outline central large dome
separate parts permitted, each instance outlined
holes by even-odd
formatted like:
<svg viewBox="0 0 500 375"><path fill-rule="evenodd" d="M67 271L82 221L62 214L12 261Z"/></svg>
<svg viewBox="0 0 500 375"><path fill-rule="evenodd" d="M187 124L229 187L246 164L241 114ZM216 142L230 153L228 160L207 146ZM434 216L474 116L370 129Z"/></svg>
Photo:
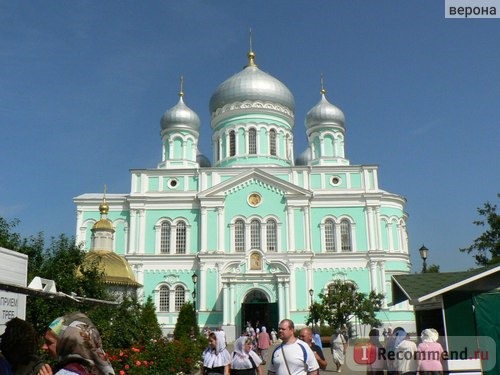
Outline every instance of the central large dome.
<svg viewBox="0 0 500 375"><path fill-rule="evenodd" d="M285 85L277 79L262 71L255 65L251 59L249 64L240 72L229 78L221 84L219 86L211 97L209 108L212 113L228 104L249 100L253 101L256 100L275 103L285 106L293 112L295 107L293 95Z"/></svg>

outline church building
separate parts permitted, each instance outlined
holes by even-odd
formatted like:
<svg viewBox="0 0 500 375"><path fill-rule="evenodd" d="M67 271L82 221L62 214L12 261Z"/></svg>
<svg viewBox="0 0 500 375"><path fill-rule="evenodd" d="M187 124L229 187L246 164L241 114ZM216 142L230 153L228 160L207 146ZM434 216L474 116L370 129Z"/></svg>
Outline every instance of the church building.
<svg viewBox="0 0 500 375"><path fill-rule="evenodd" d="M198 151L200 120L197 114L186 105L182 90L177 104L165 112L161 119L161 158L156 167L131 170L130 193L112 194L88 193L73 198L77 208L77 242L83 243L86 250L109 250L126 259L140 286L137 291L139 298L153 296L159 322L166 334L173 331L180 307L187 301L194 302L200 327L223 327L229 340L239 336L247 321L258 321L269 328L277 328L280 319L290 318L300 325L305 322L311 303L336 280L355 283L365 294L372 290L385 294L384 308L377 314L386 327L402 326L410 331L414 330L414 311L407 303L391 306L391 275L410 273L410 266L404 197L380 189L377 165L351 165L345 154L346 128L344 113L328 100L323 87L318 102L306 115L304 126L309 146L295 158L293 130L295 99L289 89L277 79L259 69L255 61L255 54L250 50L247 64L241 71L222 82L210 98L212 162ZM105 216L110 225L96 225L102 218L102 202L106 203ZM104 234L105 242L98 240Z"/></svg>

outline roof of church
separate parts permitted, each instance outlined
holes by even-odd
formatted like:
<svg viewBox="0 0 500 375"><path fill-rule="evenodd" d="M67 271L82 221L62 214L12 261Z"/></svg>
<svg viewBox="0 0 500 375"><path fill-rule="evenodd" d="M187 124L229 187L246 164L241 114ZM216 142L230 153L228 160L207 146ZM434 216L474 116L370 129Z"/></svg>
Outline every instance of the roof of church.
<svg viewBox="0 0 500 375"><path fill-rule="evenodd" d="M109 250L92 250L86 254L85 263L91 263L95 261L99 261L99 267L102 267L105 282L109 284L133 286L141 286L135 279L135 276L127 260L123 257Z"/></svg>
<svg viewBox="0 0 500 375"><path fill-rule="evenodd" d="M212 113L228 104L236 102L242 102L246 100L253 100L266 101L283 105L293 111L295 107L295 103L294 98L290 90L280 81L267 73L260 70L254 62L255 53L251 52L248 54L249 62L242 71L232 76L219 85L210 100L209 108Z"/></svg>

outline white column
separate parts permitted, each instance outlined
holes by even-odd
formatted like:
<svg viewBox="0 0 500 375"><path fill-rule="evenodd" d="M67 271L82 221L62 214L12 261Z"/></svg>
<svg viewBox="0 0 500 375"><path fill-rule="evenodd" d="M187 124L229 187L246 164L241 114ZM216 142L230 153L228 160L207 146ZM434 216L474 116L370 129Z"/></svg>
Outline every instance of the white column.
<svg viewBox="0 0 500 375"><path fill-rule="evenodd" d="M378 292L377 282L376 271L376 264L378 264L374 261L370 261L369 264L370 268L370 272L371 288L373 291Z"/></svg>
<svg viewBox="0 0 500 375"><path fill-rule="evenodd" d="M383 303L383 307L386 308L387 308L387 293L386 280L385 267L385 263L384 261L380 261L379 264L380 271L381 287L381 292L384 296Z"/></svg>
<svg viewBox="0 0 500 375"><path fill-rule="evenodd" d="M284 293L283 282L280 280L278 280L278 297L279 319L280 321L285 318L287 317L285 309L285 302Z"/></svg>
<svg viewBox="0 0 500 375"><path fill-rule="evenodd" d="M231 283L229 287L230 293L230 297L228 303L228 307L230 311L229 318L230 316L230 321L226 322L227 323L231 325L235 325L235 313L236 315L235 308L235 302L234 304L235 298L235 287L234 283Z"/></svg>
<svg viewBox="0 0 500 375"><path fill-rule="evenodd" d="M207 272L205 268L205 264L201 262L199 264L200 279L199 282L199 304L200 302L199 310L202 311L206 311L206 294L208 293L203 292L208 289L207 286Z"/></svg>
<svg viewBox="0 0 500 375"><path fill-rule="evenodd" d="M228 326L230 317L229 316L229 309L228 305L229 295L228 287L225 282L222 287L223 291L223 324Z"/></svg>
<svg viewBox="0 0 500 375"><path fill-rule="evenodd" d="M218 207L217 210L217 250L220 251L225 251L225 245L224 224L224 208L222 207Z"/></svg>
<svg viewBox="0 0 500 375"><path fill-rule="evenodd" d="M207 251L208 231L208 226L207 228L208 222L207 215L207 211L206 207L201 207L201 220L200 235L201 239L200 250L202 253Z"/></svg>
<svg viewBox="0 0 500 375"><path fill-rule="evenodd" d="M293 207L289 206L287 208L287 219L288 223L287 227L288 241L288 249L286 250L295 250L295 245L294 232L295 234L294 216L293 218L294 211Z"/></svg>
<svg viewBox="0 0 500 375"><path fill-rule="evenodd" d="M289 306L287 309L288 311L292 310L296 310L296 284L295 269L295 265L292 263L289 264L290 273L289 288L292 292L287 300L289 300ZM286 285L286 288L288 288L288 285Z"/></svg>
<svg viewBox="0 0 500 375"><path fill-rule="evenodd" d="M379 208L378 206L374 208L374 220L377 249L382 251L382 240L381 224L380 215L380 206Z"/></svg>
<svg viewBox="0 0 500 375"><path fill-rule="evenodd" d="M373 217L373 208L369 206L366 209L367 220L368 232L368 250L374 250L375 248L374 230Z"/></svg>

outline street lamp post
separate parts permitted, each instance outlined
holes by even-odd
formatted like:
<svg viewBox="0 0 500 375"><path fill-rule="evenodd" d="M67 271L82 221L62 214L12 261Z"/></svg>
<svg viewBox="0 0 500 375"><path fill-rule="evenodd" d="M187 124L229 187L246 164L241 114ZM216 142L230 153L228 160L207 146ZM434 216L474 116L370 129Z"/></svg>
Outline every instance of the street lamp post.
<svg viewBox="0 0 500 375"><path fill-rule="evenodd" d="M315 323L313 308L313 299L314 291L313 289L309 289L310 301L310 309L311 315L313 319L313 326Z"/></svg>
<svg viewBox="0 0 500 375"><path fill-rule="evenodd" d="M422 273L426 273L427 269L426 260L428 256L429 249L422 245L422 246L419 250L420 255L423 261L423 264Z"/></svg>

